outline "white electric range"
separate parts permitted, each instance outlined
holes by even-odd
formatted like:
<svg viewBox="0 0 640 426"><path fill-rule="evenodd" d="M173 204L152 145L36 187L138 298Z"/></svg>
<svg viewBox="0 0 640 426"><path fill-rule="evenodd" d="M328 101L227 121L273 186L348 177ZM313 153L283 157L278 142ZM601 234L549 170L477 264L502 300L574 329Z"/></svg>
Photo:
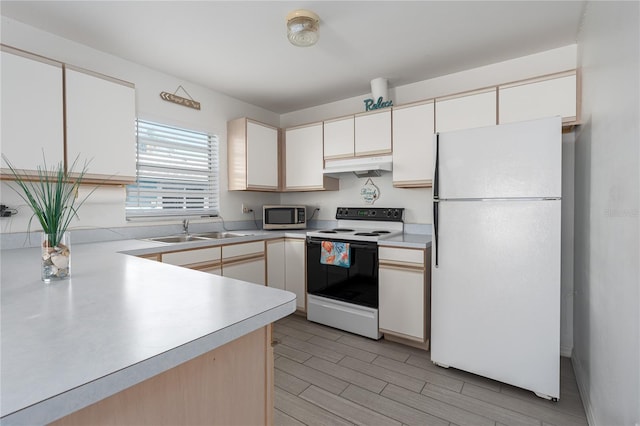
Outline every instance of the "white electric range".
<svg viewBox="0 0 640 426"><path fill-rule="evenodd" d="M402 208L362 208L338 207L336 215L338 223L336 228L311 231L307 232L307 318L312 321L375 339L381 338L378 327L378 241L402 234L404 226ZM321 261L321 254L326 246L330 247L336 242L348 244L347 249L350 262L349 267L326 264Z"/></svg>

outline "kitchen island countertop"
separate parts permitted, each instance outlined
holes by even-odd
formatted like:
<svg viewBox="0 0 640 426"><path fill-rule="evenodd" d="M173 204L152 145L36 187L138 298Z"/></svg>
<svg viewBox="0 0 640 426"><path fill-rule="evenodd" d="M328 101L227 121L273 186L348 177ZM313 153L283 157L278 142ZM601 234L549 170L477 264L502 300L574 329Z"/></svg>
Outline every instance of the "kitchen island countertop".
<svg viewBox="0 0 640 426"><path fill-rule="evenodd" d="M221 346L285 316L295 311L295 294L288 292L152 261L121 253L151 250L167 246L147 241L125 240L121 241L72 245L72 279L46 284L40 280L39 250L32 248L1 251L1 358L1 420L3 425L48 423Z"/></svg>

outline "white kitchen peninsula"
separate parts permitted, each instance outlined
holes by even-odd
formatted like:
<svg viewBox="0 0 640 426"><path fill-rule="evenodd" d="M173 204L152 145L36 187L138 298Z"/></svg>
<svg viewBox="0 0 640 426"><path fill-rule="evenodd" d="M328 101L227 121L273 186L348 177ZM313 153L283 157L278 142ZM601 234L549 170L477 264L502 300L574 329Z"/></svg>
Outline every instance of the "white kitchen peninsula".
<svg viewBox="0 0 640 426"><path fill-rule="evenodd" d="M126 240L91 244L77 244L72 247L72 279L47 285L40 281L38 248L2 250L1 353L2 360L1 407L2 425L43 424L62 419L60 424L70 424L74 415L89 411L88 418L126 424L127 419L119 416L133 412L138 415L128 422L140 424L140 418L163 418L164 422L177 422L178 417L163 417L165 413L186 417L195 423L209 414L196 413L207 405L225 408L205 423L257 422L271 424L272 349L270 345L270 324L296 310L295 295L289 292L148 260L120 252L135 250L139 253L159 247L156 243ZM183 380L185 369L200 376L209 367L213 374L202 389L197 391L220 396L221 403L199 404L192 400ZM106 403L128 402L129 408L114 410L104 406L102 412L113 418L104 419L92 409ZM146 401L148 390L135 392L136 387L152 384L160 399Z"/></svg>

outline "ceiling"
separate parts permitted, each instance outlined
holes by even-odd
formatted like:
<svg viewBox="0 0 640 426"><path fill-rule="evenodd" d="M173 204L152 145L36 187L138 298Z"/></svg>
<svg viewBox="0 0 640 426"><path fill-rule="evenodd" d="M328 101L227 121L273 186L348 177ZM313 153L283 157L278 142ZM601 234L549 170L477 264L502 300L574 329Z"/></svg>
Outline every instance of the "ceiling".
<svg viewBox="0 0 640 426"><path fill-rule="evenodd" d="M575 43L585 2L579 1L6 1L0 3L0 12L7 17L197 84L281 114L364 94L370 92L370 79L388 77L390 88ZM288 12L300 8L311 9L320 16L320 40L314 47L302 48L291 45L286 38L285 18Z"/></svg>

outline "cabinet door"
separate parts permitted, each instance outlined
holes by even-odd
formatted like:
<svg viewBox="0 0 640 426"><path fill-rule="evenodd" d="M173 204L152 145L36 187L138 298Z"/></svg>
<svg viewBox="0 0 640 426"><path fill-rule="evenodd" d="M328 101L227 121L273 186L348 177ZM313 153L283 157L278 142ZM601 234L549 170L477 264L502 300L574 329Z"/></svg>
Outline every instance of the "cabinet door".
<svg viewBox="0 0 640 426"><path fill-rule="evenodd" d="M220 265L216 266L214 266L206 268L199 269L200 271L209 273L215 275L221 276L222 274L222 266Z"/></svg>
<svg viewBox="0 0 640 426"><path fill-rule="evenodd" d="M563 117L563 123L575 122L577 118L576 75L574 74L555 78L511 86L500 86L499 91L499 123L505 123L535 119L557 115Z"/></svg>
<svg viewBox="0 0 640 426"><path fill-rule="evenodd" d="M400 267L385 266L381 264L379 270L379 326L382 332L387 332L415 340L424 341L425 335L425 318L424 271L416 269L408 269Z"/></svg>
<svg viewBox="0 0 640 426"><path fill-rule="evenodd" d="M67 136L66 146L67 150L67 161L71 162L78 156L81 162L90 159L89 169L90 177L107 178L114 181L134 182L136 174L135 117L135 89L131 85L68 68L65 72Z"/></svg>
<svg viewBox="0 0 640 426"><path fill-rule="evenodd" d="M303 190L323 189L323 132L322 123L317 123L312 125L290 129L286 129L285 148L285 173L286 189Z"/></svg>
<svg viewBox="0 0 640 426"><path fill-rule="evenodd" d="M379 250L379 326L382 332L389 333L408 339L424 342L426 338L426 328L428 307L425 251L420 249L406 249L381 246Z"/></svg>
<svg viewBox="0 0 640 426"><path fill-rule="evenodd" d="M324 158L327 159L354 157L354 116L350 116L343 118L337 119L324 122Z"/></svg>
<svg viewBox="0 0 640 426"><path fill-rule="evenodd" d="M278 189L279 180L278 153L278 129L248 120L247 123L247 186L251 189Z"/></svg>
<svg viewBox="0 0 640 426"><path fill-rule="evenodd" d="M393 110L393 185L397 187L422 187L431 186L433 171L433 152L434 114L434 102L427 103Z"/></svg>
<svg viewBox="0 0 640 426"><path fill-rule="evenodd" d="M284 239L279 239L273 240L266 241L267 261L267 286L285 290L285 284L286 280L285 273L285 246Z"/></svg>
<svg viewBox="0 0 640 426"><path fill-rule="evenodd" d="M297 239L289 238L285 240L285 282L286 290L296 294L296 306L298 310L306 312L306 266L305 262L306 254L306 245L304 239Z"/></svg>
<svg viewBox="0 0 640 426"><path fill-rule="evenodd" d="M265 285L265 260L263 256L262 258L253 259L249 259L241 261L224 262L222 268L222 275L225 277L233 278L261 285Z"/></svg>
<svg viewBox="0 0 640 426"><path fill-rule="evenodd" d="M387 153L391 153L391 108L387 110L359 115L355 116L355 155L371 155Z"/></svg>
<svg viewBox="0 0 640 426"><path fill-rule="evenodd" d="M496 90L495 88L490 91L466 95L453 98L435 101L435 119L437 132L442 132L495 125L497 112L496 101Z"/></svg>
<svg viewBox="0 0 640 426"><path fill-rule="evenodd" d="M1 56L2 69L1 76L1 129L2 151L16 168L35 171L38 165L43 165L43 154L50 169L63 161L63 92L62 65L54 62L43 62L20 55L2 51ZM2 173L9 172L3 163Z"/></svg>

